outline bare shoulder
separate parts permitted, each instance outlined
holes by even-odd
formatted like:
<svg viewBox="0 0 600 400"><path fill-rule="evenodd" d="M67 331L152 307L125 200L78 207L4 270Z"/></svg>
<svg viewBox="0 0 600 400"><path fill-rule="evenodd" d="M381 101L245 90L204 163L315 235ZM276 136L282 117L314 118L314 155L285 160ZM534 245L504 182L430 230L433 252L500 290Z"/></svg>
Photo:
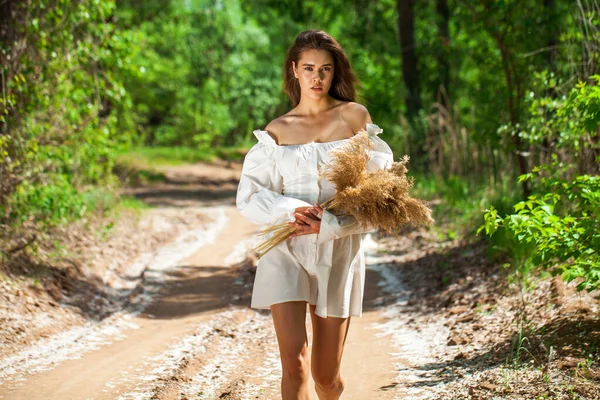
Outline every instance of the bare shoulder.
<svg viewBox="0 0 600 400"><path fill-rule="evenodd" d="M279 142L290 123L288 115L283 115L268 123L265 129L276 141L277 143L281 143Z"/></svg>
<svg viewBox="0 0 600 400"><path fill-rule="evenodd" d="M342 119L349 125L350 125L354 133L366 128L366 124L372 123L372 119L368 110L365 106L359 103L353 102L346 102L340 109Z"/></svg>

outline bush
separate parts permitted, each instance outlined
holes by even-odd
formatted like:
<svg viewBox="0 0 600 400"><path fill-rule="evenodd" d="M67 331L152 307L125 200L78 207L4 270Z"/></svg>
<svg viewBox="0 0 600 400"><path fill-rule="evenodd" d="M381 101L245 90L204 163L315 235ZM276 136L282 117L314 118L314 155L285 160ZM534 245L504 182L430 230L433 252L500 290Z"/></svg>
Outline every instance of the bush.
<svg viewBox="0 0 600 400"><path fill-rule="evenodd" d="M600 76L596 75L590 80L597 85L591 85L581 82L566 96L560 99L546 97L533 101L530 109L531 115L528 125L528 133L521 135L532 143L552 143L551 163L533 168L532 172L519 176L519 181L532 181L535 193L514 206L514 213L501 216L494 207L489 207L484 214L485 223L479 228L478 233L484 230L491 237L499 228L503 228L505 236L502 240L508 239L512 258L518 270L525 272L539 266L568 281L579 279L578 290L594 290L600 286L600 176L580 172L598 169L600 109Z"/></svg>
<svg viewBox="0 0 600 400"><path fill-rule="evenodd" d="M581 281L577 286L578 290L588 289L590 291L600 286L600 191L600 177L585 175L570 181L540 178L548 187L548 193L530 196L527 200L517 203L514 207L515 213L501 217L493 207L485 211L485 223L478 231L485 229L487 235L493 235L499 227L504 227L518 242L526 244L520 248L527 248L525 264L539 265L548 270L554 275L560 275L569 282L581 277ZM523 175L522 179L529 179L530 175Z"/></svg>
<svg viewBox="0 0 600 400"><path fill-rule="evenodd" d="M18 242L20 236L33 237L27 229L47 230L51 226L65 224L84 215L95 207L97 192L109 193L115 181L112 170L118 148L129 141L132 130L131 120L127 116L132 104L120 78L131 67L131 55L136 53L136 45L128 31L118 29L112 21L115 8L115 0L37 1L8 3L11 13L0 18L9 18L8 28L0 31L0 66L3 78L3 94L0 98L0 123L3 133L0 137L0 241L0 252L8 242Z"/></svg>

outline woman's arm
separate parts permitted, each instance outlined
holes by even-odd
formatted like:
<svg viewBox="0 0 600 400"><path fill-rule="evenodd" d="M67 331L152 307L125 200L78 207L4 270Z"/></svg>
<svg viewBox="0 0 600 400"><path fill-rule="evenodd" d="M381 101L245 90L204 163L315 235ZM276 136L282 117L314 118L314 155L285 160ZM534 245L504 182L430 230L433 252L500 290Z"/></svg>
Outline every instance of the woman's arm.
<svg viewBox="0 0 600 400"><path fill-rule="evenodd" d="M282 195L283 181L275 162L276 145L272 138L267 138L268 133L264 131L254 131L260 141L250 149L245 158L236 197L236 204L240 213L252 222L259 224L267 224L292 220L294 211L300 207L309 207L310 204L302 200Z"/></svg>

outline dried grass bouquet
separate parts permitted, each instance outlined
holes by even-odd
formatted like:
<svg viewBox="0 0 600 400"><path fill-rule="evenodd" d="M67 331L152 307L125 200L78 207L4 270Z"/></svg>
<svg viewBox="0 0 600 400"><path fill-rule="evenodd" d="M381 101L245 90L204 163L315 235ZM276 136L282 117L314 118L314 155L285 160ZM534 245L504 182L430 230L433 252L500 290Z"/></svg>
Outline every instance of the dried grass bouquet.
<svg viewBox="0 0 600 400"><path fill-rule="evenodd" d="M410 197L409 192L415 180L406 176L409 157L405 155L399 162L393 162L390 168L383 170L369 171L367 167L373 147L367 132L363 130L356 135L343 146L332 152L332 163L322 171L322 176L334 184L336 192L332 198L322 204L322 208L338 216L345 215L352 215L362 227L378 229L388 233L397 232L404 224L424 225L433 223L430 208L420 200ZM264 229L259 235L273 234L274 235L253 249L259 258L290 236L297 228L286 223L280 223Z"/></svg>

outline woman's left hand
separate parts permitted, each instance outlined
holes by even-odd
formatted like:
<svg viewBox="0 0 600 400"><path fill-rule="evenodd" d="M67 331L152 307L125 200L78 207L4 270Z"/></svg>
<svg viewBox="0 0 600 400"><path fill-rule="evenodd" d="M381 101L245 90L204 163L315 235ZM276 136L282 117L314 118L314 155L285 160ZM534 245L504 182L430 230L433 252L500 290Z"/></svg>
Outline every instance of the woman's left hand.
<svg viewBox="0 0 600 400"><path fill-rule="evenodd" d="M293 237L300 236L310 234L318 234L320 231L321 218L323 213L323 209L318 205L313 206L315 207L310 207L303 213L294 213L295 221L287 223L296 227L296 231L289 236Z"/></svg>

